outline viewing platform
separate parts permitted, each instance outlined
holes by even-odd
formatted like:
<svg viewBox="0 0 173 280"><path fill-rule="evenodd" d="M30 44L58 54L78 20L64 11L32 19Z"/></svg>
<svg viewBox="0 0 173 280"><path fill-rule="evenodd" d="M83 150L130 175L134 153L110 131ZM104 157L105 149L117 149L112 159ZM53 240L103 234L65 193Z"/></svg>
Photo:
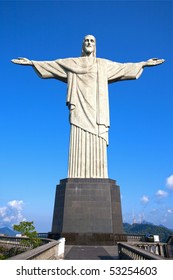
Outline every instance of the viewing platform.
<svg viewBox="0 0 173 280"><path fill-rule="evenodd" d="M149 242L141 241L142 236L136 235L126 235L127 239L127 242L117 242L113 245L109 246L99 245L92 246L84 245L65 245L65 238L63 238L56 240L45 238L41 238L42 242L42 245L34 249L24 246L21 241L25 238L19 237L14 237L0 236L0 245L10 249L10 248L14 247L19 248L24 248L25 252L12 257L7 259L12 260L57 260L61 259L70 260L130 260L160 260L173 259L173 236L169 237L166 243L156 242Z"/></svg>

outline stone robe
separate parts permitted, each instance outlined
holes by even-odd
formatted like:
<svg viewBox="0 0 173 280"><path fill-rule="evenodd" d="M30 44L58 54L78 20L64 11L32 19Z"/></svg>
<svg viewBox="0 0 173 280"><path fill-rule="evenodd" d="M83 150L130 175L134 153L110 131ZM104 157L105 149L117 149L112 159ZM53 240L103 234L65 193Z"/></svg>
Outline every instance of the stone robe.
<svg viewBox="0 0 173 280"><path fill-rule="evenodd" d="M67 91L67 100L66 100L70 113L70 122L71 128L69 153L68 176L70 178L108 178L107 163L108 130L110 126L109 113L108 83L125 80L138 78L142 72L142 63L119 63L104 59L89 57L81 57L75 58L60 59L52 61L33 61L33 66L37 73L42 78L55 78L68 84Z"/></svg>

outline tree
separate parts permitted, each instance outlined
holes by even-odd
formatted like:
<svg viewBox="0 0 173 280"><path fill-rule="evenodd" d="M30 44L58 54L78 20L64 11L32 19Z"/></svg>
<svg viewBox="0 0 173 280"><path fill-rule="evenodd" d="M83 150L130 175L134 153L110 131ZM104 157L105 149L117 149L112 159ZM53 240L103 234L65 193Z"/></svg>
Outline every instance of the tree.
<svg viewBox="0 0 173 280"><path fill-rule="evenodd" d="M13 228L14 230L19 232L21 233L23 237L27 237L27 239L24 239L20 242L23 244L27 246L32 246L30 247L34 248L40 245L41 244L41 240L38 236L38 234L33 224L33 220L32 222L23 221L22 223L21 221L19 225L14 225Z"/></svg>

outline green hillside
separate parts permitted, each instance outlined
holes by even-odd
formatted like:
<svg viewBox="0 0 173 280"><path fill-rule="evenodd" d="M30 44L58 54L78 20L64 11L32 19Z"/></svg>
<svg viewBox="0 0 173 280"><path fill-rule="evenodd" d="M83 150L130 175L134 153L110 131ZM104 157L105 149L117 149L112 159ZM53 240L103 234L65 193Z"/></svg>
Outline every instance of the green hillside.
<svg viewBox="0 0 173 280"><path fill-rule="evenodd" d="M166 242L169 236L172 235L173 235L173 230L167 228L163 226L158 226L151 224L148 223L144 224L138 224L136 223L131 225L127 223L123 223L124 231L125 233L136 234L147 235L145 234L159 235L160 239L160 242Z"/></svg>

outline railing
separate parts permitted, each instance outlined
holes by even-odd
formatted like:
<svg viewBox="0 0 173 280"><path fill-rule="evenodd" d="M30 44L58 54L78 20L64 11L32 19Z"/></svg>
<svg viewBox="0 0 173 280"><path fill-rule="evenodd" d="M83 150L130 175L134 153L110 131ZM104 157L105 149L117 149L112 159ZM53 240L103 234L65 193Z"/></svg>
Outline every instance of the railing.
<svg viewBox="0 0 173 280"><path fill-rule="evenodd" d="M143 249L148 252L152 253L156 255L161 255L159 256L167 257L167 253L166 246L168 246L164 243L138 243L140 244L136 244L134 245L141 249Z"/></svg>
<svg viewBox="0 0 173 280"><path fill-rule="evenodd" d="M62 238L58 240L56 240L41 238L42 245L32 250L32 246L27 246L21 241L25 240L29 240L29 238L21 237L16 237L0 236L0 245L11 248L12 247L23 248L25 252L24 252L13 257L9 258L9 260L34 260L38 259L40 260L57 259L61 259L64 257L65 245L65 238Z"/></svg>
<svg viewBox="0 0 173 280"><path fill-rule="evenodd" d="M143 241L145 239L145 235L133 234L126 234L127 240L129 242L134 242Z"/></svg>
<svg viewBox="0 0 173 280"><path fill-rule="evenodd" d="M118 249L119 259L123 259L142 260L162 260L166 258L166 255L165 244L161 243L143 243L145 244L139 243L118 243Z"/></svg>
<svg viewBox="0 0 173 280"><path fill-rule="evenodd" d="M29 250L23 253L10 258L7 260L53 260L62 259L64 258L65 244L65 240L66 239L62 238L61 239L57 241L49 240L49 243L43 245L31 250Z"/></svg>
<svg viewBox="0 0 173 280"><path fill-rule="evenodd" d="M33 247L31 245L27 245L22 241L26 240L26 241L30 239L26 237L20 237L4 236L0 236L0 244L8 246L12 247L10 246L13 246L23 248L27 248L29 249ZM47 243L50 242L46 239L41 238L41 241L42 245Z"/></svg>
<svg viewBox="0 0 173 280"><path fill-rule="evenodd" d="M38 237L41 238L49 238L49 233L38 233Z"/></svg>

